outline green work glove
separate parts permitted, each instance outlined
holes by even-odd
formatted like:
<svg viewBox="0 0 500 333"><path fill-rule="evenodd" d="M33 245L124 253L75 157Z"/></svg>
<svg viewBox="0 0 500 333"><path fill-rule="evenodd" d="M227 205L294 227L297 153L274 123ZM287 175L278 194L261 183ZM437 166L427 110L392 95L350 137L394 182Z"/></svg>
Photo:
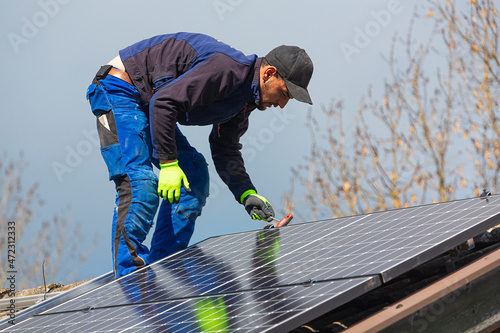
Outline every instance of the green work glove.
<svg viewBox="0 0 500 333"><path fill-rule="evenodd" d="M159 174L158 193L159 196L163 197L164 200L167 200L171 203L178 203L180 198L181 190L181 186L184 186L185 190L190 193L189 183L186 176L178 164L178 160L170 163L160 164L161 169Z"/></svg>
<svg viewBox="0 0 500 333"><path fill-rule="evenodd" d="M255 190L247 190L242 194L240 198L240 202L244 205L246 210L253 219L271 221L275 214L272 205L263 197L257 194Z"/></svg>

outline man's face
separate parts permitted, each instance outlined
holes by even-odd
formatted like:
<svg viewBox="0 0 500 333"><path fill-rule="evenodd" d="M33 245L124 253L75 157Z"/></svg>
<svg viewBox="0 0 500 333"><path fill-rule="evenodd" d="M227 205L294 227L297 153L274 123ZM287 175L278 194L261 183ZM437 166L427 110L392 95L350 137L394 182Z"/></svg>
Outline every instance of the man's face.
<svg viewBox="0 0 500 333"><path fill-rule="evenodd" d="M270 67L271 71L270 72L266 71L260 85L260 102L258 106L258 110L264 110L267 108L272 106L277 107L284 108L285 106L292 97L289 92L287 88L284 80L276 74L274 67Z"/></svg>

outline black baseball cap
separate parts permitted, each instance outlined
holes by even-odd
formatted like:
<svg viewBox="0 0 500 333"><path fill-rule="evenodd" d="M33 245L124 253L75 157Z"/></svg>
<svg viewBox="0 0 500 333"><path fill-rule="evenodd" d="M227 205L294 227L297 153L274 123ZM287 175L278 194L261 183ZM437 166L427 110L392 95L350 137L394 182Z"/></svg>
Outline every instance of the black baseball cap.
<svg viewBox="0 0 500 333"><path fill-rule="evenodd" d="M304 50L296 46L281 45L269 52L265 57L269 65L276 67L277 71L283 78L289 91L293 98L305 103L312 104L312 101L307 89L310 80L313 72L313 65L311 59Z"/></svg>

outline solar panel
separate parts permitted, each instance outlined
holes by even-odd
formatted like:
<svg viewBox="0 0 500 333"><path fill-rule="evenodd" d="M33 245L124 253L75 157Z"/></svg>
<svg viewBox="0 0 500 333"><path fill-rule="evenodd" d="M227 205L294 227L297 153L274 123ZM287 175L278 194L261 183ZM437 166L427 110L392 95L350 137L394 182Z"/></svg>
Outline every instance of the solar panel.
<svg viewBox="0 0 500 333"><path fill-rule="evenodd" d="M64 329L68 332L131 332L146 331L187 332L274 332L283 332L294 328L307 321L314 319L306 310L319 306L329 308L337 302L341 304L364 293L369 289L379 285L377 276L336 281L327 281L304 285L285 286L267 289L243 291L239 293L225 293L214 295L162 300L149 303L135 303L137 295L131 295L131 303L114 306L97 307L91 310L62 312L35 316L14 326L11 332L60 332Z"/></svg>
<svg viewBox="0 0 500 333"><path fill-rule="evenodd" d="M57 332L63 327L70 331L77 327L79 332L116 332L165 330L171 332L232 331L279 332L290 330L339 306L477 235L500 222L500 196L492 196L485 198L475 198L289 226L281 228L254 231L211 238L138 271L33 316L9 328L8 332Z"/></svg>

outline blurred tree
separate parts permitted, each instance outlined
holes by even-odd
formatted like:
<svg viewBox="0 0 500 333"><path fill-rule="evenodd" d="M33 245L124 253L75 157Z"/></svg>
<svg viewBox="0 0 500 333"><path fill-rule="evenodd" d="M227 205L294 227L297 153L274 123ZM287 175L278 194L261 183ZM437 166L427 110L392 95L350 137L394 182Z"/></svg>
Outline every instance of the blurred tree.
<svg viewBox="0 0 500 333"><path fill-rule="evenodd" d="M6 281L7 271L17 271L15 285L17 290L43 285L42 264L43 264L47 283L56 282L71 283L75 279L79 267L87 258L88 252L78 254L78 249L81 245L83 238L80 233L78 224L72 222L69 206L59 215L54 215L51 221L42 220L37 217L37 210L43 205L43 201L37 196L38 184L33 184L26 191L22 184L22 177L26 163L22 156L17 160L10 160L5 153L0 162L0 234L0 247L2 255L0 259L0 281ZM14 265L12 270L9 265L9 258ZM52 281L56 278L68 281ZM16 247L8 247L9 243Z"/></svg>
<svg viewBox="0 0 500 333"><path fill-rule="evenodd" d="M460 49L462 56L458 59L455 69L460 75L462 82L463 93L457 91L457 97L463 98L465 107L462 116L462 121L465 135L470 139L474 147L474 162L477 177L474 183L476 187L476 195L480 187L491 188L494 193L498 193L500 165L499 161L500 151L500 122L498 118L498 102L500 83L500 61L497 54L498 46L498 29L497 20L499 13L496 7L496 1L484 0L480 1L470 0L470 5L467 12L460 12L454 2L433 2L440 15L456 39L457 43L452 45L455 49Z"/></svg>
<svg viewBox="0 0 500 333"><path fill-rule="evenodd" d="M471 0L468 4L441 1L431 1L415 10L406 38L394 37L391 50L384 58L388 65L390 75L385 81L382 98L376 98L372 87L360 103L353 128L349 131L345 131L342 117L344 109L342 101L335 101L327 108L323 106L321 119L309 112L308 125L312 141L311 150L304 163L294 168L290 188L283 198L286 211L292 211L296 202L307 203L307 207L300 207L308 216L295 212L300 219L305 220L350 215L454 199L459 195L464 196L478 195L482 187L498 193L499 182L500 122L497 109L499 97L500 64L497 54L498 29L496 20L498 13L494 2L488 0L478 1ZM428 27L432 23L428 39L419 42L414 39L414 28ZM304 199L295 200L295 191L306 193ZM396 52L403 45L404 52Z"/></svg>

